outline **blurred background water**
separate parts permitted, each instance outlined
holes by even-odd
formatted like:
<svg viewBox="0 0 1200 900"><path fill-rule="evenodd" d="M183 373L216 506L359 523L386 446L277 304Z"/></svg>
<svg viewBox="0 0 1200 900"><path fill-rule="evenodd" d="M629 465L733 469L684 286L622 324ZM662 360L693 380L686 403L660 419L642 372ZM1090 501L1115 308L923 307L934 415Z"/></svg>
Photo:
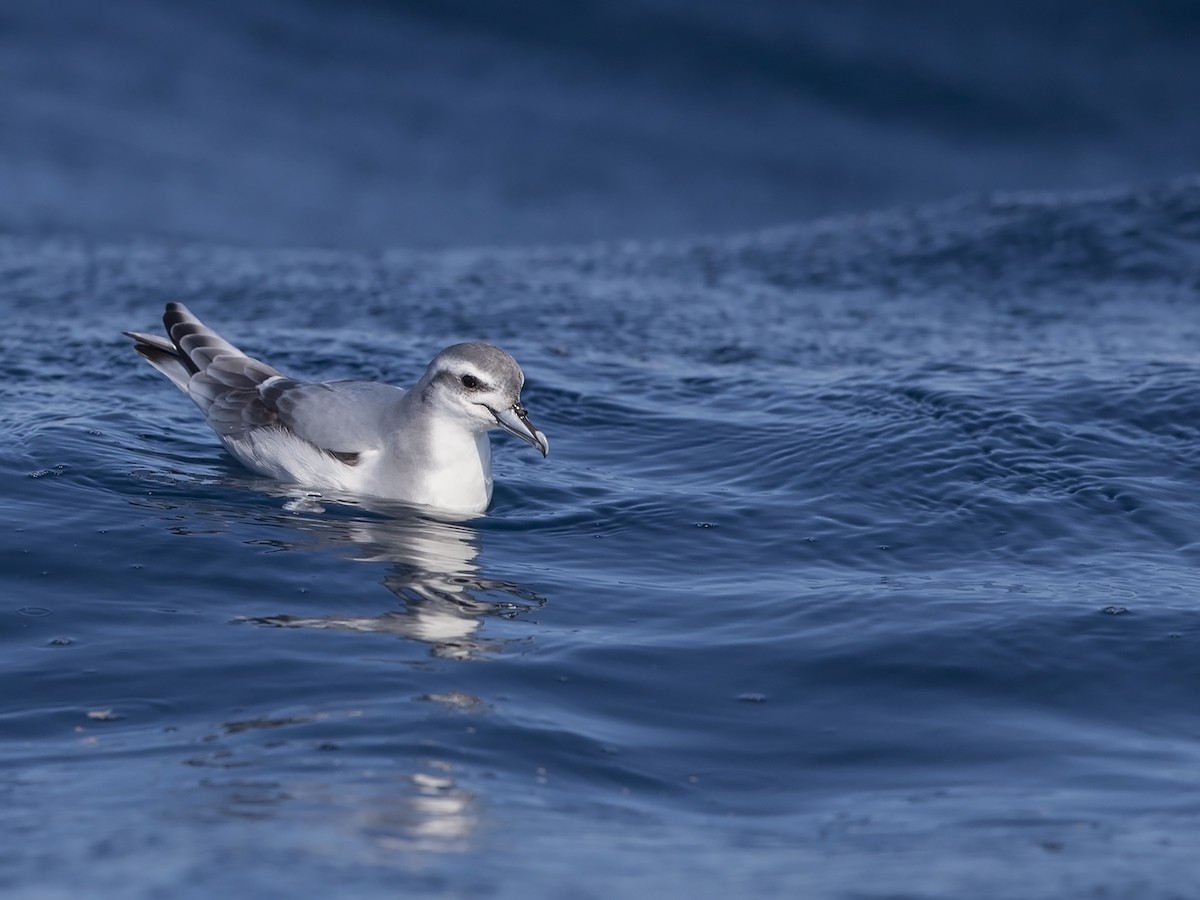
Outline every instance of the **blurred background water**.
<svg viewBox="0 0 1200 900"><path fill-rule="evenodd" d="M966 191L1079 188L1155 180L1195 170L1200 131L1196 113L1200 16L1191 0L1015 0L1005 3L869 0L588 0L564 4L531 0L275 0L172 3L8 0L0 11L0 228L25 233L69 232L107 239L152 236L265 246L444 247L663 237L754 229L836 213L927 201Z"/></svg>
<svg viewBox="0 0 1200 900"><path fill-rule="evenodd" d="M1200 14L1186 2L944 3L486 3L38 4L17 0L0 10L0 404L4 603L0 607L0 889L12 897L397 896L1190 897L1200 874L1198 575L1200 183L1196 176ZM524 364L531 415L554 447L549 459L497 437L497 496L487 518L451 524L364 499L300 497L233 464L188 401L135 357L120 330L155 330L165 300L181 300L246 350L297 376L414 380L440 346L472 337L498 342Z"/></svg>

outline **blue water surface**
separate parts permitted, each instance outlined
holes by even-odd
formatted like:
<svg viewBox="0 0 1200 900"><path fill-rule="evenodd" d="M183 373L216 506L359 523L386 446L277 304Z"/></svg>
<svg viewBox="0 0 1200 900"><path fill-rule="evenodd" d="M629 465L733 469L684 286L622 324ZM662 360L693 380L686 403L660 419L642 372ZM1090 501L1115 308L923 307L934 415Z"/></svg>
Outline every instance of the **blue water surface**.
<svg viewBox="0 0 1200 900"><path fill-rule="evenodd" d="M8 312L0 340L0 479L3 483L0 752L0 888L14 897L419 896L1184 897L1197 882L1200 829L1200 578L1195 509L1200 492L1200 183L1193 177L1146 188L1076 194L994 195L719 239L536 250L362 253L228 249L210 245L0 238L0 287ZM526 405L553 445L548 461L517 441L496 437L497 496L488 517L456 524L365 499L315 497L258 479L229 459L190 402L134 355L121 329L154 330L164 300L181 300L241 346L294 376L413 380L442 345L483 337L512 351L527 371Z"/></svg>
<svg viewBox="0 0 1200 900"><path fill-rule="evenodd" d="M728 234L840 213L919 203L977 190L1089 188L1158 181L1195 170L1200 134L1195 98L1200 95L1200 6L1189 0L1016 0L988 3L951 0L611 0L563 3L552 0L119 0L6 0L0 15L0 231L22 235L79 234L105 243L150 236L262 247L449 248Z"/></svg>

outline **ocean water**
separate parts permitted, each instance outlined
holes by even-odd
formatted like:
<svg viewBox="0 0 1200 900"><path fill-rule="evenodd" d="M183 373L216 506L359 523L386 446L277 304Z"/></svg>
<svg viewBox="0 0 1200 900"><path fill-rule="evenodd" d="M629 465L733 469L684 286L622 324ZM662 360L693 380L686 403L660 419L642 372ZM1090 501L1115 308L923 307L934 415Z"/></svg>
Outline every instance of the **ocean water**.
<svg viewBox="0 0 1200 900"><path fill-rule="evenodd" d="M562 3L551 0L195 0L54 0L5 0L0 21L0 231L24 235L78 234L104 242L151 237L263 247L438 248L661 238L747 230L996 189L1076 189L1158 181L1195 171L1200 135L1200 7L1190 0L1016 0L986 3L945 0L614 0Z"/></svg>
<svg viewBox="0 0 1200 900"><path fill-rule="evenodd" d="M954 898L1185 897L1194 894L1200 833L1200 559L1195 510L1200 491L1200 180L1188 177L1133 190L987 194L722 238L439 253L254 250L195 243L1 237L0 479L3 483L0 752L0 887L8 897L422 896ZM478 336L510 349L527 371L526 405L553 447L547 461L518 441L496 437L497 496L487 517L451 524L393 506L307 496L249 475L227 456L190 403L134 355L121 329L154 330L164 300L182 300L235 342L292 375L412 381L440 346Z"/></svg>

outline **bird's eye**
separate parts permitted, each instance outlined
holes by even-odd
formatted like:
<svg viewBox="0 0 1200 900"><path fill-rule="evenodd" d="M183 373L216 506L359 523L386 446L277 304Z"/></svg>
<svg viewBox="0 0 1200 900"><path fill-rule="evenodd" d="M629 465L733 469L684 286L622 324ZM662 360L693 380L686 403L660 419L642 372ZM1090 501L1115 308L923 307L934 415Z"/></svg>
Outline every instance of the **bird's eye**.
<svg viewBox="0 0 1200 900"><path fill-rule="evenodd" d="M461 376L461 382L464 387L470 390L475 390L480 386L480 382L478 378L471 374L465 374Z"/></svg>

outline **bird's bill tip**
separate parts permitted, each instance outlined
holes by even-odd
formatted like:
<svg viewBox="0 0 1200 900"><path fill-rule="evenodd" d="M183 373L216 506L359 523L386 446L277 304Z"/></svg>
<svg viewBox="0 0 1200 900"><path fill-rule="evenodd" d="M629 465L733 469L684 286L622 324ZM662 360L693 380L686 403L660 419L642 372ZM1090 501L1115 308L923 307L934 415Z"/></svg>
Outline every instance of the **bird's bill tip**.
<svg viewBox="0 0 1200 900"><path fill-rule="evenodd" d="M548 455L549 446L547 437L530 422L526 411L520 403L512 407L498 412L493 411L498 424L509 433L533 445L540 451L544 458Z"/></svg>

